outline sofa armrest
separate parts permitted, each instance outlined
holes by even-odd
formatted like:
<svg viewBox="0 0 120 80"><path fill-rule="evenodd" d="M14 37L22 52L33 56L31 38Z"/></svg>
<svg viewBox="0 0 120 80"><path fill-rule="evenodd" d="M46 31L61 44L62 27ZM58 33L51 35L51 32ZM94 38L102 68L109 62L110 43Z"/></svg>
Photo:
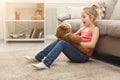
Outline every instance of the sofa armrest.
<svg viewBox="0 0 120 80"><path fill-rule="evenodd" d="M120 20L113 20L109 25L109 27L107 31L108 35L112 37L119 38L120 38Z"/></svg>
<svg viewBox="0 0 120 80"><path fill-rule="evenodd" d="M95 22L96 26L98 26L100 30L100 35L102 36L107 35L113 37L120 38L120 20L98 20Z"/></svg>
<svg viewBox="0 0 120 80"><path fill-rule="evenodd" d="M70 14L68 13L63 13L59 15L58 14L57 19L58 21L63 22L63 21L71 18Z"/></svg>

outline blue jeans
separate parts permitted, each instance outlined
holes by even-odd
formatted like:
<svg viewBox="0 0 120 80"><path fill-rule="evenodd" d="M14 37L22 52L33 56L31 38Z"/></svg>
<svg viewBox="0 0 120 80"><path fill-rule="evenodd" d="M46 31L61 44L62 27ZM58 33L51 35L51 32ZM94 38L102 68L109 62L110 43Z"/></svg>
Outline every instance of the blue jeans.
<svg viewBox="0 0 120 80"><path fill-rule="evenodd" d="M79 63L86 62L90 59L89 58L86 54L82 53L76 48L67 42L63 40L57 40L55 41L49 45L37 54L35 57L38 61L40 61L45 57L46 57L43 61L43 62L47 67L51 67L50 66L59 55L62 51L68 58L71 62L75 62Z"/></svg>

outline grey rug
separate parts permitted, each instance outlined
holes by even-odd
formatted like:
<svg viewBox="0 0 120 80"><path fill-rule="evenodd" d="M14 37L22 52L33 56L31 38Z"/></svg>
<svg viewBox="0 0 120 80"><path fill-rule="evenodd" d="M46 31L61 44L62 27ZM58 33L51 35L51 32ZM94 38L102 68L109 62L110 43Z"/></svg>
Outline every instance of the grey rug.
<svg viewBox="0 0 120 80"><path fill-rule="evenodd" d="M90 59L90 61L86 63L70 63L68 59L63 55L65 54L61 54L57 59L52 65L50 69L44 70L36 70L30 65L34 63L32 63L26 62L28 61L24 59L23 56L30 55L35 55L35 54L40 51L38 49L34 50L24 50L10 51L0 52L0 80L120 80L120 67L119 67L102 62L98 60L92 59Z"/></svg>

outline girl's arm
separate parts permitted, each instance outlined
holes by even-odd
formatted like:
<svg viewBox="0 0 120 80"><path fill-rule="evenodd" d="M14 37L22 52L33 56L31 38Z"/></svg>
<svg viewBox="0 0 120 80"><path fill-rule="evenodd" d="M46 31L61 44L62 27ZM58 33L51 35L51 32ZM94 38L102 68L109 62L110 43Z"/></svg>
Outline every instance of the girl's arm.
<svg viewBox="0 0 120 80"><path fill-rule="evenodd" d="M88 48L95 48L95 46L98 40L99 36L99 29L100 28L96 27L92 30L92 37L91 42L83 42L79 43L83 46L86 46Z"/></svg>
<svg viewBox="0 0 120 80"><path fill-rule="evenodd" d="M73 34L76 34L77 35L81 33L81 30L85 27L81 27L78 31Z"/></svg>

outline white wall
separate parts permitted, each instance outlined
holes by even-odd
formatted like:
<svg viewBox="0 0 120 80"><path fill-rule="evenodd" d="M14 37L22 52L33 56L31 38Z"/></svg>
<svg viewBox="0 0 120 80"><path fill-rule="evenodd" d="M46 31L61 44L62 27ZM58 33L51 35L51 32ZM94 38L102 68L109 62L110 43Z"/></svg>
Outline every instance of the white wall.
<svg viewBox="0 0 120 80"><path fill-rule="evenodd" d="M45 0L46 3L85 3L91 1L89 0Z"/></svg>
<svg viewBox="0 0 120 80"><path fill-rule="evenodd" d="M94 2L99 1L101 0L43 0L47 3L84 3L89 2L87 3L91 2Z"/></svg>

